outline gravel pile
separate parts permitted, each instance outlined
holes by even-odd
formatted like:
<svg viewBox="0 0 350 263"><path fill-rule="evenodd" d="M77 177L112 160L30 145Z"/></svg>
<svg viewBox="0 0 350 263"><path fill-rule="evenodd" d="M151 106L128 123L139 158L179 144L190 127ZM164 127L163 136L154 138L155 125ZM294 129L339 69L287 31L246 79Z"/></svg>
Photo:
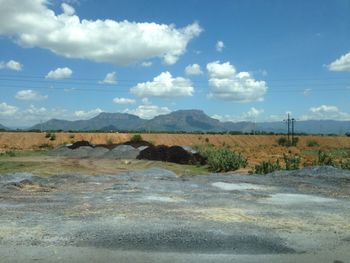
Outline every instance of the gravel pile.
<svg viewBox="0 0 350 263"><path fill-rule="evenodd" d="M170 162L181 164L200 164L204 165L206 163L206 159L197 153L190 147L172 146L171 147L163 145L158 146L154 146L150 143L145 141L132 142L130 141L123 144L105 145L102 144L98 145L93 145L86 141L79 141L72 144L58 147L52 150L47 154L50 156L57 156L72 157L87 158L91 157L96 158L119 159L139 159L154 160Z"/></svg>

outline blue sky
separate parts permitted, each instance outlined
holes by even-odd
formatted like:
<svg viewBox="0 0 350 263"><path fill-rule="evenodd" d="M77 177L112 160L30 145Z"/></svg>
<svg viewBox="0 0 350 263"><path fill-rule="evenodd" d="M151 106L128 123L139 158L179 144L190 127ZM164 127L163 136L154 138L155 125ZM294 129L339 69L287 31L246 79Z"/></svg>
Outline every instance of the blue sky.
<svg viewBox="0 0 350 263"><path fill-rule="evenodd" d="M346 0L273 1L185 0L180 1L160 0L106 0L102 1L90 0L50 1L40 0L0 0L0 123L8 126L23 127L53 118L74 120L91 118L101 112L127 112L146 118L180 109L202 109L209 115L222 120L281 121L287 112L291 112L296 119L327 119L350 120L350 2Z"/></svg>

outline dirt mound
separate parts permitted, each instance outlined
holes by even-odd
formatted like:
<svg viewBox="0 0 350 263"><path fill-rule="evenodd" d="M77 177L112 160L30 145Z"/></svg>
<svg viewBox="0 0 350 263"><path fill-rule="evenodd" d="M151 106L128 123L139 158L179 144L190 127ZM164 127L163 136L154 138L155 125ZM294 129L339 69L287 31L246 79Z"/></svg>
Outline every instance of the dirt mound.
<svg viewBox="0 0 350 263"><path fill-rule="evenodd" d="M70 149L75 149L79 148L83 146L92 147L92 148L95 146L89 143L91 142L83 140L82 141L78 141L73 143L73 144L67 147Z"/></svg>
<svg viewBox="0 0 350 263"><path fill-rule="evenodd" d="M171 162L181 164L195 164L199 163L201 164L205 164L205 158L197 154L193 154L187 151L183 147L177 146L173 146L169 147L164 145L160 145L158 146L151 146L141 151L137 158L140 159L154 160Z"/></svg>

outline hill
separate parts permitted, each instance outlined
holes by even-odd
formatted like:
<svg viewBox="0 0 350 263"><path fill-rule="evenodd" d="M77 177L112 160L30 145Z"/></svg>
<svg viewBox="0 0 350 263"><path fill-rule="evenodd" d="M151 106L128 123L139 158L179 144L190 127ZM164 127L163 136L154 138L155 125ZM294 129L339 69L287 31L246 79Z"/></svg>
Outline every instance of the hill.
<svg viewBox="0 0 350 263"><path fill-rule="evenodd" d="M86 120L82 120L72 121L53 119L43 123L34 125L30 130L38 130L89 131L146 131L179 132L225 132L232 131L248 133L254 130L256 131L282 133L286 133L286 124L282 122L262 122L258 123L248 122L221 122L218 120L210 117L200 110L180 110L163 115L157 116L150 120L142 119L135 115L124 113L101 113L96 117ZM306 121L297 121L295 128L295 132L301 133L324 134L344 134L350 132L350 121L320 120L310 120Z"/></svg>
<svg viewBox="0 0 350 263"><path fill-rule="evenodd" d="M7 130L9 129L1 124L0 125L0 130Z"/></svg>

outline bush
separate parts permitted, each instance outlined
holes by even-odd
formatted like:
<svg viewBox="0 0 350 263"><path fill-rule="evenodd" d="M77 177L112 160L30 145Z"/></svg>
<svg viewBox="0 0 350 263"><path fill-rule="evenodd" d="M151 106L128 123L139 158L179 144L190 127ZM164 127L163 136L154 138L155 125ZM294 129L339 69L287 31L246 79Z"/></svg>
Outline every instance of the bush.
<svg viewBox="0 0 350 263"><path fill-rule="evenodd" d="M346 170L350 170L350 161L348 158L347 160L343 160L340 162L340 166L341 168Z"/></svg>
<svg viewBox="0 0 350 263"><path fill-rule="evenodd" d="M333 157L330 153L322 152L324 151L319 151L318 154L318 158L317 165L321 165L336 166L336 164Z"/></svg>
<svg viewBox="0 0 350 263"><path fill-rule="evenodd" d="M247 159L245 158L240 154L233 152L228 149L224 148L225 149L214 149L210 151L207 152L208 164L209 169L214 172L222 172L233 171L238 169L242 167L246 167L247 163Z"/></svg>
<svg viewBox="0 0 350 263"><path fill-rule="evenodd" d="M300 157L296 155L292 156L289 156L285 154L284 155L285 169L288 170L295 170L299 169L300 165Z"/></svg>
<svg viewBox="0 0 350 263"><path fill-rule="evenodd" d="M277 141L278 145L288 147L292 146L296 146L299 141L299 138L298 137L294 137L292 140L288 140L288 139L284 137L280 137Z"/></svg>
<svg viewBox="0 0 350 263"><path fill-rule="evenodd" d="M267 174L275 171L280 170L282 169L280 165L278 160L274 163L270 161L263 161L257 165L255 166L254 173L257 174Z"/></svg>
<svg viewBox="0 0 350 263"><path fill-rule="evenodd" d="M111 138L107 138L106 141L107 146L108 145L112 145L113 143L113 139Z"/></svg>
<svg viewBox="0 0 350 263"><path fill-rule="evenodd" d="M283 146L287 146L288 142L287 138L283 137L280 137L277 141L278 145Z"/></svg>
<svg viewBox="0 0 350 263"><path fill-rule="evenodd" d="M130 141L134 142L138 142L143 141L143 139L141 135L140 134L136 134L131 137Z"/></svg>
<svg viewBox="0 0 350 263"><path fill-rule="evenodd" d="M55 133L51 133L49 139L49 140L53 141L56 140L56 134Z"/></svg>
<svg viewBox="0 0 350 263"><path fill-rule="evenodd" d="M50 138L51 137L51 133L49 132L47 132L45 136L45 138Z"/></svg>
<svg viewBox="0 0 350 263"><path fill-rule="evenodd" d="M13 157L17 156L16 155L16 152L11 150L10 150L0 153L0 156Z"/></svg>
<svg viewBox="0 0 350 263"><path fill-rule="evenodd" d="M308 148L309 147L316 147L320 146L318 142L315 140L308 140L306 144Z"/></svg>

